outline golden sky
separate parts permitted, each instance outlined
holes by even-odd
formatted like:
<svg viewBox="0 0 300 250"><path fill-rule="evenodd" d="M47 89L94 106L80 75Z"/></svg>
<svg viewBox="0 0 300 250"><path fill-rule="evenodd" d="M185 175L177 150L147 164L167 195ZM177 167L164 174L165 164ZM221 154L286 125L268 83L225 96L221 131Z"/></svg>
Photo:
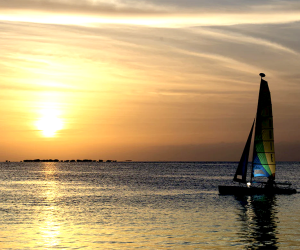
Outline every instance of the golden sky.
<svg viewBox="0 0 300 250"><path fill-rule="evenodd" d="M300 1L264 1L242 0L215 1L123 0L55 0L0 0L0 71L1 103L0 107L1 123L0 161L39 158L77 159L156 160L239 160L256 112L259 84L259 73L264 71L272 94L277 160L300 160L298 153L300 146L299 120L300 106Z"/></svg>

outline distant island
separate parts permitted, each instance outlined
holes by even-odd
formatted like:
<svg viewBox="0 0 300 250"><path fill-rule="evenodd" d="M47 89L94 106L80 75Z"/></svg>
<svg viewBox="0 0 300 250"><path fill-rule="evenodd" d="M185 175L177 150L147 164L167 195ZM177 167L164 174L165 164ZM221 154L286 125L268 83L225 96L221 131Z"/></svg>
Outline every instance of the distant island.
<svg viewBox="0 0 300 250"><path fill-rule="evenodd" d="M51 159L27 159L20 162L103 162L105 161L103 160L96 160L86 159L80 160L82 159L72 160L67 160ZM106 160L105 162L117 162L117 160Z"/></svg>

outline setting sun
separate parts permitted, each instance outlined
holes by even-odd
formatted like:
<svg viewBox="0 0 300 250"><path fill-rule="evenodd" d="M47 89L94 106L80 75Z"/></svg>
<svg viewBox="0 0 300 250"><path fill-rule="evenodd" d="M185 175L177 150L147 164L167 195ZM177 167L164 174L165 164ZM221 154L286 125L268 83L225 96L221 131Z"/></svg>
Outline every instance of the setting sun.
<svg viewBox="0 0 300 250"><path fill-rule="evenodd" d="M57 131L62 129L63 127L63 120L58 117L57 116L53 110L45 110L43 115L36 123L36 125L37 129L41 131L44 137L54 137Z"/></svg>

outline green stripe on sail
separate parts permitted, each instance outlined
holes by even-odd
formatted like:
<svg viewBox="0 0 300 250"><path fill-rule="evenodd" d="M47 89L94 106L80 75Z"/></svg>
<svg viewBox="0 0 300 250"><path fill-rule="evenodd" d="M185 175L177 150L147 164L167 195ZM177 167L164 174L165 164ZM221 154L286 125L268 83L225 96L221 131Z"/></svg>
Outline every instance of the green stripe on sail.
<svg viewBox="0 0 300 250"><path fill-rule="evenodd" d="M264 153L257 153L259 159L261 164L266 171L271 175L272 175L272 173L269 166L266 156L266 154Z"/></svg>
<svg viewBox="0 0 300 250"><path fill-rule="evenodd" d="M260 162L260 166L261 164L267 172L271 175L272 173L270 169L268 164L269 164L266 156L264 146L263 141L257 141L255 147L256 152Z"/></svg>
<svg viewBox="0 0 300 250"><path fill-rule="evenodd" d="M265 152L264 147L263 141L259 141L261 142L257 141L255 146L256 152Z"/></svg>

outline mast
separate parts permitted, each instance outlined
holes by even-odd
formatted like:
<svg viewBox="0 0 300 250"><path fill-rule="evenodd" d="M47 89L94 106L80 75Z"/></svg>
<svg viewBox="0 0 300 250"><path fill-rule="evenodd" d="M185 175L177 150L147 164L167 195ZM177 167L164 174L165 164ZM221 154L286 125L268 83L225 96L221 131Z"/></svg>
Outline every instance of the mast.
<svg viewBox="0 0 300 250"><path fill-rule="evenodd" d="M256 121L254 141L253 156L252 162L251 181L252 182L253 177L268 177L270 181L275 179L275 170L276 166L275 159L274 143L273 124L272 108L270 90L269 92L268 82L261 78L265 77L265 73L260 73L261 79L257 110L256 117Z"/></svg>

